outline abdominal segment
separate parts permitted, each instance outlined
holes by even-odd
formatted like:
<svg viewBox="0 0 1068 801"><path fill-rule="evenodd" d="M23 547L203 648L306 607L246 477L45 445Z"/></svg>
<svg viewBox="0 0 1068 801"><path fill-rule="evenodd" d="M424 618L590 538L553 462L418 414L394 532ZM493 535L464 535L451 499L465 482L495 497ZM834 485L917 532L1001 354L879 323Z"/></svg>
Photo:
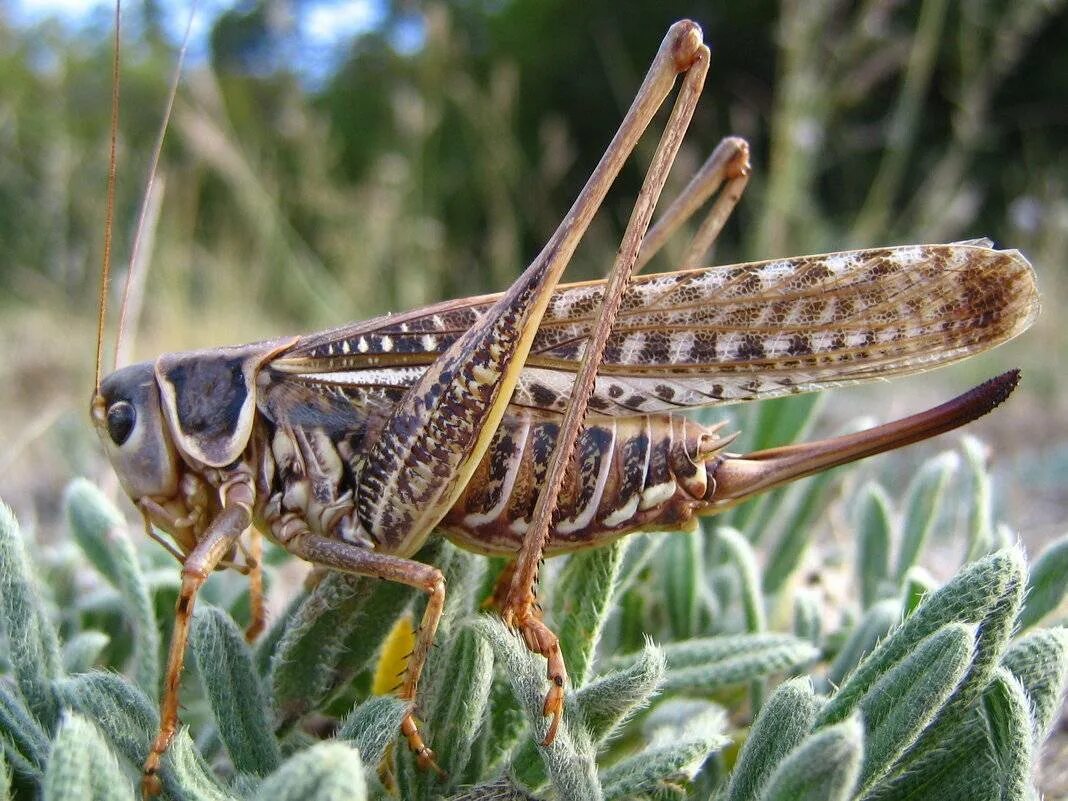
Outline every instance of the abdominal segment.
<svg viewBox="0 0 1068 801"><path fill-rule="evenodd" d="M707 506L712 493L705 464L727 443L714 428L706 428L680 415L663 414L621 418L605 418L588 424L580 436L567 471L545 551L549 555L605 543L625 533L645 527L669 530L687 528L695 513ZM504 421L460 498L439 524L439 530L462 548L485 553L510 554L518 551L526 533L560 428L554 419L510 417Z"/></svg>

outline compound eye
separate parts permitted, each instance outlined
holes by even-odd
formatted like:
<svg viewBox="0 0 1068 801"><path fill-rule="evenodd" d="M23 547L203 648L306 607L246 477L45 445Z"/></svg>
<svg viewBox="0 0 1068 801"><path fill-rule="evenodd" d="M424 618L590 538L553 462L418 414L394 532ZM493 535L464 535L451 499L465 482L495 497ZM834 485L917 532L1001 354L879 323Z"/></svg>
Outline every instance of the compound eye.
<svg viewBox="0 0 1068 801"><path fill-rule="evenodd" d="M136 413L134 408L128 401L120 401L111 405L107 412L107 427L109 435L116 445L121 446L128 438L136 422Z"/></svg>

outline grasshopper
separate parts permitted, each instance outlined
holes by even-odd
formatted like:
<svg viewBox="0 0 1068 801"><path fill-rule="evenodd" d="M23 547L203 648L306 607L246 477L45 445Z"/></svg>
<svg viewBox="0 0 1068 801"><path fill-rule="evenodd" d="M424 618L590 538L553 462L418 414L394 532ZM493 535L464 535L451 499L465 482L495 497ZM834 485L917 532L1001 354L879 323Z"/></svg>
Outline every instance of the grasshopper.
<svg viewBox="0 0 1068 801"><path fill-rule="evenodd" d="M1012 370L934 409L856 434L741 455L726 450L732 438L680 414L690 408L766 398L924 370L997 345L1026 330L1039 310L1032 266L1016 251L995 250L987 241L863 250L633 277L675 228L719 193L685 260L698 265L745 186L749 169L745 141L727 138L653 228L652 214L704 83L709 56L696 23L684 21L671 26L618 132L562 223L527 269L505 293L452 301L322 332L212 350L172 353L101 376L99 346L91 416L105 452L147 527L181 562L181 584L162 700L160 729L144 765L142 792L158 794L160 761L177 731L179 683L193 606L202 583L215 568L234 567L253 577L254 637L264 623L258 585L260 534L312 565L403 583L426 592L427 603L399 696L410 704L400 730L424 767L436 767L415 718L419 680L443 607L446 586L440 570L411 558L435 531L470 551L515 557L495 592L504 618L547 663L544 743L552 742L562 712L567 679L559 644L536 610L534 589L541 557L600 545L639 529L691 529L697 516L714 514L788 481L949 431L988 412L1011 394L1019 374ZM622 166L681 75L681 86L607 281L560 285L561 274Z"/></svg>

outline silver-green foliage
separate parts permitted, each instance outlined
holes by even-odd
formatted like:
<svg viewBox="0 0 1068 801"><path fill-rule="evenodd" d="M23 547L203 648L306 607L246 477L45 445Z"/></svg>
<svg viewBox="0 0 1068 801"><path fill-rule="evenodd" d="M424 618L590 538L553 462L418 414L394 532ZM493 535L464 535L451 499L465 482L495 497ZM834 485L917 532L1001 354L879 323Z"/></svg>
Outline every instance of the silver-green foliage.
<svg viewBox="0 0 1068 801"><path fill-rule="evenodd" d="M1057 714L1068 678L1068 631L1036 625L1055 615L1065 596L1064 541L1051 545L1028 574L1023 554L1013 546L985 554L1000 527L990 519L990 482L972 457L964 488L953 477L956 458L942 455L921 466L903 500L874 483L865 483L848 516L856 524L855 576L838 579L859 593L853 605L828 605L818 586L800 586L797 572L814 558L819 515L838 473L730 519L733 526L688 535L625 538L604 550L581 552L541 572L548 623L561 634L571 674L564 719L554 743L544 746L545 663L480 605L492 581L485 560L436 541L418 555L446 572L449 596L437 643L424 675L417 716L445 776L419 769L398 733L405 703L370 691L383 643L403 615L417 621L425 601L417 592L380 581L327 574L297 592L254 648L240 634L248 613L231 575L209 580L194 619L181 729L164 761L162 776L166 798L223 801L258 798L329 799L724 799L1023 799L1033 796L1032 767ZM0 681L0 798L128 798L156 730L161 651L155 620L173 604L175 585L157 548L135 549L118 514L92 485L77 481L66 494L68 518L83 560L30 562L44 548L27 539L6 507L0 507L0 605L6 657ZM945 512L955 503L968 562L942 587L919 565L927 545L952 537ZM757 543L764 530L777 531L793 555L778 559ZM279 553L267 553L268 579L277 585ZM809 419L805 410L781 424L798 431ZM725 744L743 742L735 758ZM841 567L822 565L828 578Z"/></svg>

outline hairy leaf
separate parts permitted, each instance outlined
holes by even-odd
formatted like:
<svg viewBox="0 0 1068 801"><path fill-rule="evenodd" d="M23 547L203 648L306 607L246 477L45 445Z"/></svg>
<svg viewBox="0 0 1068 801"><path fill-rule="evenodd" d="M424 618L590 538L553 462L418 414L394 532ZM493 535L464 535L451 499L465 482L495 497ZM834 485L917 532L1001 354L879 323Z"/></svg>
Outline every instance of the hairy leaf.
<svg viewBox="0 0 1068 801"><path fill-rule="evenodd" d="M43 801L134 801L133 787L121 771L114 755L95 726L77 714L69 713L63 716L53 743L51 755L43 782Z"/></svg>
<svg viewBox="0 0 1068 801"><path fill-rule="evenodd" d="M865 756L861 773L862 784L868 788L889 771L895 763L938 715L957 689L972 664L976 638L975 627L951 622L918 644L915 650L881 677L859 701L865 732Z"/></svg>
<svg viewBox="0 0 1068 801"><path fill-rule="evenodd" d="M720 748L729 740L721 733L726 721L721 710L713 709L690 720L682 727L672 727L655 735L650 746L603 771L601 779L606 801L629 799L655 794L662 789L680 781L690 781L710 753Z"/></svg>
<svg viewBox="0 0 1068 801"><path fill-rule="evenodd" d="M909 570L917 563L931 531L939 516L950 477L959 469L960 459L955 452L945 452L928 460L923 464L910 484L907 493L902 535L896 570L897 581L902 581Z"/></svg>
<svg viewBox="0 0 1068 801"><path fill-rule="evenodd" d="M769 778L759 798L763 801L844 801L850 798L858 775L863 754L863 728L856 719L851 718L816 733L807 738L783 760Z"/></svg>
<svg viewBox="0 0 1068 801"><path fill-rule="evenodd" d="M435 753L437 763L447 776L441 777L431 771L417 767L409 752L405 752L405 767L400 776L406 780L407 791L402 785L402 797L413 799L429 799L447 792L456 786L466 767L475 740L479 734L491 687L493 671L493 655L489 642L466 625L454 634L442 666L444 670L440 678L442 691L437 694L425 716L429 744Z"/></svg>
<svg viewBox="0 0 1068 801"><path fill-rule="evenodd" d="M135 677L138 684L150 698L157 698L160 678L160 639L151 595L132 544L126 532L126 523L121 514L94 485L83 479L77 479L68 486L65 496L65 505L74 539L97 569L120 593L125 613L133 629Z"/></svg>
<svg viewBox="0 0 1068 801"><path fill-rule="evenodd" d="M0 502L0 617L3 621L7 636L9 657L21 692L30 709L46 726L55 722L57 709L50 682L61 675L62 663L56 630L44 612L20 530L14 515L6 505Z"/></svg>
<svg viewBox="0 0 1068 801"><path fill-rule="evenodd" d="M1029 700L1033 721L1034 742L1038 746L1045 740L1061 707L1068 681L1068 630L1061 628L1043 630L1036 630L1011 645L1002 660L1002 665L1020 681Z"/></svg>
<svg viewBox="0 0 1068 801"><path fill-rule="evenodd" d="M415 596L415 591L403 585L337 573L326 573L288 619L285 632L279 639L271 660L271 684L281 725L285 727L316 707L342 682L341 661L348 665L345 675L353 674L368 663L396 619Z"/></svg>
<svg viewBox="0 0 1068 801"><path fill-rule="evenodd" d="M544 660L530 654L516 636L507 631L499 620L484 616L473 622L473 628L491 644L496 660L508 678L516 699L526 713L535 738L540 742L544 737L550 721L541 713L547 687ZM538 752L546 767L557 797L571 801L597 801L603 797L594 762L594 746L583 726L573 718L569 703L565 705L565 715L555 739L550 746L538 746ZM515 765L517 775L521 775L522 766Z"/></svg>
<svg viewBox="0 0 1068 801"><path fill-rule="evenodd" d="M225 612L214 607L198 609L193 620L191 641L199 672L208 695L220 735L237 771L265 776L277 767L281 760L278 744L268 720L269 704L259 678L253 668L251 653L235 623Z"/></svg>
<svg viewBox="0 0 1068 801"><path fill-rule="evenodd" d="M1021 683L1009 672L1002 668L997 671L983 696L984 707L988 722L993 752L997 763L1002 789L1002 798L1008 801L1024 801L1031 792L1030 776L1034 749L1033 728L1028 698Z"/></svg>
<svg viewBox="0 0 1068 801"><path fill-rule="evenodd" d="M1016 548L992 554L969 565L937 592L929 596L912 615L859 664L820 713L818 724L824 725L842 720L854 710L859 700L880 677L914 650L920 642L948 623L956 622L979 626L976 656L966 682L967 690L954 698L954 704L967 705L976 697L988 679L1006 642L1022 596L1025 574L1022 556Z"/></svg>
<svg viewBox="0 0 1068 801"><path fill-rule="evenodd" d="M338 738L346 741L360 752L362 761L370 770L381 763L390 744L396 742L401 722L407 710L407 703L393 696L373 696L355 707L342 721L338 730Z"/></svg>
<svg viewBox="0 0 1068 801"><path fill-rule="evenodd" d="M1020 613L1018 624L1021 630L1033 626L1062 603L1068 593L1068 535L1051 544L1042 552L1031 568L1024 605Z"/></svg>
<svg viewBox="0 0 1068 801"><path fill-rule="evenodd" d="M4 677L0 682L0 746L0 754L7 750L15 766L21 772L36 777L41 774L47 761L49 750L49 742L47 734L25 704L14 683Z"/></svg>
<svg viewBox="0 0 1068 801"><path fill-rule="evenodd" d="M259 788L259 797L276 801L365 801L367 794L363 767L359 753L340 742L328 742L315 745L291 757L280 768L265 779Z"/></svg>
<svg viewBox="0 0 1068 801"><path fill-rule="evenodd" d="M869 482L861 490L855 509L855 526L858 545L857 552L857 574L860 580L861 600L863 608L868 608L885 595L890 575L890 552L892 533L890 502L885 490L877 483Z"/></svg>
<svg viewBox="0 0 1068 801"><path fill-rule="evenodd" d="M790 635L766 633L735 635L707 638L696 638L664 646L667 668L664 690L699 690L706 691L796 669L815 659L820 652L810 643ZM630 655L611 660L610 665L617 668L629 667L640 656Z"/></svg>
<svg viewBox="0 0 1068 801"><path fill-rule="evenodd" d="M782 760L801 743L812 727L819 704L810 679L805 677L785 681L771 694L749 732L730 779L723 801L755 801L770 776Z"/></svg>
<svg viewBox="0 0 1068 801"><path fill-rule="evenodd" d="M596 648L607 616L612 607L615 585L626 546L624 540L620 539L604 547L579 551L569 557L565 567L553 588L553 620L557 621L560 644L570 680L577 686L585 684L589 676Z"/></svg>

